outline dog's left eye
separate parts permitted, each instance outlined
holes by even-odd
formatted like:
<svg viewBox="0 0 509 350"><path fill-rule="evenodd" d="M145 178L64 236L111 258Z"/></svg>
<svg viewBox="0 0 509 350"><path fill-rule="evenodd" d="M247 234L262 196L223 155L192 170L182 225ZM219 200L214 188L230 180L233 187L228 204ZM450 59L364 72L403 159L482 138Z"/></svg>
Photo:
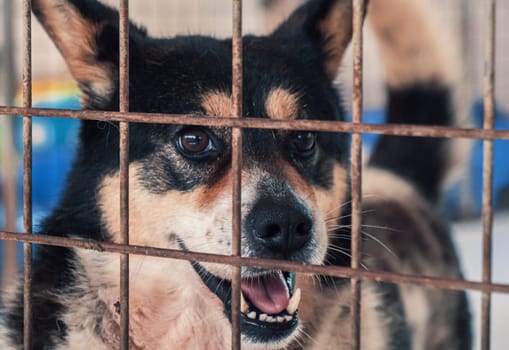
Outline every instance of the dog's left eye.
<svg viewBox="0 0 509 350"><path fill-rule="evenodd" d="M310 156L314 153L316 142L316 134L312 132L308 132L304 131L305 132L298 132L294 134L293 140L293 144L296 151L302 156Z"/></svg>
<svg viewBox="0 0 509 350"><path fill-rule="evenodd" d="M176 144L179 151L185 155L191 157L198 157L211 155L211 153L216 153L217 149L208 133L204 130L200 128L191 128L183 130L179 135Z"/></svg>

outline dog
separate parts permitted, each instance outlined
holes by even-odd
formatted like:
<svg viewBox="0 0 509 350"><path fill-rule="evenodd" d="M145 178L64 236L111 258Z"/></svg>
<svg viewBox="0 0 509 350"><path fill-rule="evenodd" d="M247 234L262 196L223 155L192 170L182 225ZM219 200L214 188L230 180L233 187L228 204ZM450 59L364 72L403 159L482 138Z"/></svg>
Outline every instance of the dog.
<svg viewBox="0 0 509 350"><path fill-rule="evenodd" d="M350 218L349 135L345 133L250 129L244 129L242 154L241 252L244 257L277 259L310 264L350 266ZM129 203L130 244L231 255L232 167L231 129L219 127L130 123ZM363 173L363 268L374 270L453 278L463 277L445 221L437 208L448 163L448 142L443 139L382 136ZM334 82L352 35L352 2L348 0L310 0L298 8L269 35L243 37L243 116L283 120L346 120L340 94ZM130 349L228 349L231 345L231 267L218 264L130 255ZM33 349L114 349L119 347L119 256L112 253L41 245L36 251L33 268ZM243 349L350 349L352 343L349 280L244 266L241 273L241 340ZM453 93L455 65L422 4L417 0L371 0L367 13L378 43L386 74L388 123L450 125L454 122ZM231 115L231 41L202 36L150 37L145 29L131 23L129 31L130 71L129 111L227 117ZM464 292L362 281L360 321L361 349L467 349L471 347L468 303ZM120 242L118 123L82 120L77 156L58 206L43 222L39 232L64 237ZM119 105L118 12L95 0L32 0L33 11L62 54L83 95L85 109L115 111ZM19 284L4 292L0 321L0 349L20 349L23 343L23 288Z"/></svg>

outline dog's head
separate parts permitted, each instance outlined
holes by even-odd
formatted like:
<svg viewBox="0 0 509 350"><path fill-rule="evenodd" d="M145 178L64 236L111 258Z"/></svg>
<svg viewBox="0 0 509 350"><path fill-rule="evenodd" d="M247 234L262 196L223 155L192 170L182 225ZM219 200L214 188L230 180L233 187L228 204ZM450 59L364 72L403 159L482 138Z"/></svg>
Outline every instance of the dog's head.
<svg viewBox="0 0 509 350"><path fill-rule="evenodd" d="M338 133L245 129L243 133L242 192L242 256L269 258L319 264L324 263L332 251L349 251L348 239L340 240L341 246L331 247L331 240L348 197L348 136ZM130 243L231 255L232 206L231 129L178 125L130 124ZM269 36L244 36L243 63L243 116L286 120L295 119L343 120L343 112L333 82L352 31L352 5L350 0L338 1L311 1L298 9ZM166 39L150 38L143 29L130 24L130 111L228 117L232 114L231 91L231 41L201 36L189 36ZM118 15L115 10L93 1L66 0L39 0L34 2L35 13L64 56L71 72L83 91L83 105L89 109L118 110ZM118 241L119 227L118 131L115 123L87 121L82 124L79 154L73 172L80 180L69 184L66 197L82 206L90 205L90 196L95 197L101 224L100 233ZM242 271L242 305L241 326L244 341L270 348L288 342L295 336L298 323L298 294L293 273L244 267ZM230 268L218 265L194 263L192 269L222 302L227 316L230 308ZM342 254L334 259L348 263L348 257ZM98 238L93 232L84 233L87 237ZM83 229L75 226L73 234Z"/></svg>

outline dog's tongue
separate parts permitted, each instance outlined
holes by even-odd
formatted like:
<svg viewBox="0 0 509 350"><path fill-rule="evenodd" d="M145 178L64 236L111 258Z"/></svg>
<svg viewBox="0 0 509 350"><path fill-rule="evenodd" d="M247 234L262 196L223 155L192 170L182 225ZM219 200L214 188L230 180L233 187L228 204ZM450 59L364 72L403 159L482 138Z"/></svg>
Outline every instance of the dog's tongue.
<svg viewBox="0 0 509 350"><path fill-rule="evenodd" d="M285 310L289 302L289 292L286 284L283 278L282 274L272 274L257 278L243 279L241 285L242 291L252 304L253 304L262 312L273 315L278 314L284 310Z"/></svg>

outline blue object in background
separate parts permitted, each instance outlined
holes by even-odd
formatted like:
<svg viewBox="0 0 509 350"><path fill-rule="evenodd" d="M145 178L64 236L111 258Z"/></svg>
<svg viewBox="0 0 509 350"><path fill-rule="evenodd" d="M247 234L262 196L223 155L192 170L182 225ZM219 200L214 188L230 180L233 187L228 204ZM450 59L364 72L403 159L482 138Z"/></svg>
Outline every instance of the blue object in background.
<svg viewBox="0 0 509 350"><path fill-rule="evenodd" d="M55 206L62 191L66 176L74 159L80 121L73 119L38 117L32 117L33 154L32 169L32 191L33 231L37 233L38 225L41 221ZM53 97L51 100L36 102L33 107L63 109L82 109L79 96L69 93L57 98ZM19 164L17 190L18 216L16 220L16 228L19 232L23 232L23 171L22 164ZM16 117L13 124L15 150L22 156L23 152L23 117ZM23 266L23 245L18 243L18 266ZM3 204L0 200L0 228L4 228L4 211ZM3 248L3 242L0 240L0 252ZM0 272L2 263L0 259Z"/></svg>
<svg viewBox="0 0 509 350"><path fill-rule="evenodd" d="M32 173L32 186L33 190L32 197L34 233L37 229L37 226L41 219L48 214L57 203L62 191L66 176L74 160L80 124L79 120L62 118L32 117L33 154ZM40 108L81 109L80 98L74 94L56 99L38 102L35 106ZM23 140L22 135L23 121L21 117L17 117L14 122L14 138L15 148L19 155L23 155ZM20 165L18 175L18 212L22 214L23 183L22 179L23 175L22 163ZM22 215L18 220L18 229L22 230Z"/></svg>
<svg viewBox="0 0 509 350"><path fill-rule="evenodd" d="M32 191L33 231L37 233L38 225L45 216L55 207L63 189L65 179L74 159L80 122L74 119L37 117L32 117L33 156L32 167ZM64 94L60 97L36 103L34 107L42 108L69 109L82 109L79 96L72 94ZM16 225L19 232L23 232L23 168L21 163L18 170L17 199L18 204ZM14 145L18 154L23 155L23 117L16 117L14 121ZM18 243L18 265L23 266L23 245ZM4 228L4 212L3 203L0 202L0 227ZM0 241L0 252L4 242Z"/></svg>
<svg viewBox="0 0 509 350"><path fill-rule="evenodd" d="M495 208L500 207L502 199L500 195L509 189L509 140L494 140L494 160L493 183L493 202ZM472 191L474 209L476 213L480 213L482 208L482 198L483 176L482 172L483 162L483 144L482 140L476 140L471 153L469 172L470 180ZM509 130L509 114L505 113L498 108L495 108L495 129L505 130ZM482 127L483 123L483 105L480 100L473 106L473 122L476 127Z"/></svg>
<svg viewBox="0 0 509 350"><path fill-rule="evenodd" d="M458 218L476 216L480 215L482 208L482 190L483 144L482 140L475 140L471 150L465 175L453 184L447 189L443 204L445 211L453 218ZM493 202L494 208L499 208L504 204L508 204L509 198L502 196L509 196L509 140L494 140L494 147L493 195ZM363 122L368 123L379 124L385 122L386 117L383 110L365 110L363 116ZM504 130L509 130L509 114L503 111L499 108L495 108L495 129ZM483 121L483 106L482 101L477 101L472 108L473 123L475 127L482 127ZM369 154L376 145L380 135L376 134L363 134L363 145L365 153Z"/></svg>

